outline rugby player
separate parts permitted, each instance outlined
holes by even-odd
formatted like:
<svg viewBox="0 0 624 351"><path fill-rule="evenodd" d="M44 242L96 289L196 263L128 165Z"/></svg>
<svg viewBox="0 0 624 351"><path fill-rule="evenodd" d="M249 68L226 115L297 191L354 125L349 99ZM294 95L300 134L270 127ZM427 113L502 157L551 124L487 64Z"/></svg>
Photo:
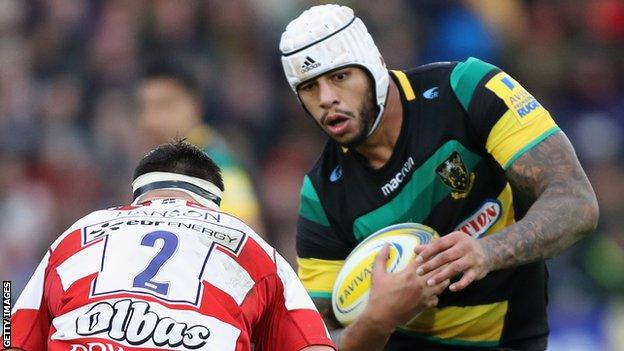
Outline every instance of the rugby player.
<svg viewBox="0 0 624 351"><path fill-rule="evenodd" d="M145 70L136 89L136 96L138 104L138 124L140 133L152 147L167 142L170 138L181 136L204 151L221 169L225 185L228 191L224 193L221 209L241 219L257 232L263 235L264 228L258 199L250 176L220 133L203 121L204 106L198 81L186 70L172 61L160 60L148 65Z"/></svg>
<svg viewBox="0 0 624 351"><path fill-rule="evenodd" d="M321 317L294 272L283 258L245 223L219 209L223 186L220 169L199 149L181 139L155 148L143 158L135 170L133 185L134 200L132 204L94 212L76 222L52 244L16 303L11 318L13 348L28 351L53 350L91 351L152 350L251 350L252 344L258 350L334 350Z"/></svg>
<svg viewBox="0 0 624 351"><path fill-rule="evenodd" d="M472 57L460 62L440 62L403 70L389 70L362 20L348 6L322 5L308 9L287 25L280 42L281 60L286 77L304 109L330 138L318 160L303 180L297 233L298 275L324 317L339 350L441 350L469 350L482 349L545 350L549 331L546 314L547 274L545 259L555 256L595 229L598 216L597 199L568 139L545 108L512 77L495 66ZM383 227L402 222L418 222L430 226L443 236L438 240L415 249L421 264L414 273L422 277L438 270L426 283L432 287L451 278L450 287L438 296L437 307L428 309L406 325L423 304L407 292L422 288L409 274L373 275L369 304L357 320L344 329L333 319L330 297L335 278L349 252L370 234Z"/></svg>

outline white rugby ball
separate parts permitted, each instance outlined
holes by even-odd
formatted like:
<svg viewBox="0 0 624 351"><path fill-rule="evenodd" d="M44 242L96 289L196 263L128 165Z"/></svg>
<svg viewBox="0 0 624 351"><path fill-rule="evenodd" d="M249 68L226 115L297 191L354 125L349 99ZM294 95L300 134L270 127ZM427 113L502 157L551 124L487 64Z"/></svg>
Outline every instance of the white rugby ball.
<svg viewBox="0 0 624 351"><path fill-rule="evenodd" d="M332 307L336 318L344 327L356 319L364 309L368 301L373 263L376 256L386 242L389 246L389 257L386 264L387 272L397 272L403 269L415 257L414 248L419 245L428 243L439 237L436 231L424 225L416 223L400 223L383 228L372 234L354 248L347 258L336 279L332 294Z"/></svg>

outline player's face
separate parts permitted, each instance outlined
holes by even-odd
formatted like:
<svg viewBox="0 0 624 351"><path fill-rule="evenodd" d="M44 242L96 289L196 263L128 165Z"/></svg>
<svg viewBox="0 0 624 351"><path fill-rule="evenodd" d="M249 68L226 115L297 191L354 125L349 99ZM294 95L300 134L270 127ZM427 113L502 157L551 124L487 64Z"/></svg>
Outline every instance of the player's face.
<svg viewBox="0 0 624 351"><path fill-rule="evenodd" d="M308 111L326 134L339 143L348 147L356 146L364 140L374 121L376 113L372 95L371 80L362 69L354 67L349 67L331 72L303 84L298 89L299 97Z"/></svg>
<svg viewBox="0 0 624 351"><path fill-rule="evenodd" d="M166 142L170 138L178 136L184 137L194 125L200 120L201 113L196 97L173 79L165 78L153 78L145 81L140 87L138 91L139 117L139 128L148 139L148 142L152 144L158 144Z"/></svg>

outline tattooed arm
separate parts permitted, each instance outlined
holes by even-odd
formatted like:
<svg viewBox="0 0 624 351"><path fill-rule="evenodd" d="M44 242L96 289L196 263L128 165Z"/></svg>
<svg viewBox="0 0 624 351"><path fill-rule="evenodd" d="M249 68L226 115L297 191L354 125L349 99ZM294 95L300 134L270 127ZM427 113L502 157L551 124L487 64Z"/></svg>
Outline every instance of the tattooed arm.
<svg viewBox="0 0 624 351"><path fill-rule="evenodd" d="M562 132L558 132L545 140L519 158L509 169L506 174L517 198L523 203L532 204L525 216L520 221L489 237L483 243L486 258L492 268L503 268L541 259L554 257L596 228L598 217L598 204L593 190L580 164L568 139Z"/></svg>
<svg viewBox="0 0 624 351"><path fill-rule="evenodd" d="M488 272L555 256L595 229L598 218L598 206L594 192L577 158L572 146L564 133L558 132L550 136L517 159L507 171L506 175L515 195L514 199L519 200L522 205L530 206L522 219L498 232L481 239L476 240L460 232L451 233L429 245L418 248L419 260L424 263L418 273L423 274L445 263L450 263L447 267L431 279L432 284L460 272L464 273L460 280L449 287L453 291L459 291L475 280L483 278Z"/></svg>

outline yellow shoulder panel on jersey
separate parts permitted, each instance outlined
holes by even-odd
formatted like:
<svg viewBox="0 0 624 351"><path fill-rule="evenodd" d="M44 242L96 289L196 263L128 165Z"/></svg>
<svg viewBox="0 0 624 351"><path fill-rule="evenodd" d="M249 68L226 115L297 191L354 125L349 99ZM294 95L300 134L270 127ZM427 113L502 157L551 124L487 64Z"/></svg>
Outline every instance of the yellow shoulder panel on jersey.
<svg viewBox="0 0 624 351"><path fill-rule="evenodd" d="M311 258L301 258L297 257L298 271L298 275L303 285L311 297L331 298L334 284L340 270L344 264L344 260L327 260Z"/></svg>
<svg viewBox="0 0 624 351"><path fill-rule="evenodd" d="M391 70L391 71L398 79L401 87L407 100L410 101L414 100L416 97L412 87L405 73L401 71L395 70Z"/></svg>
<svg viewBox="0 0 624 351"><path fill-rule="evenodd" d="M485 86L503 100L509 109L498 121L491 130L486 143L486 148L503 168L507 169L515 160L532 147L559 129L547 110L529 93L516 81L504 72L500 72L489 80Z"/></svg>

